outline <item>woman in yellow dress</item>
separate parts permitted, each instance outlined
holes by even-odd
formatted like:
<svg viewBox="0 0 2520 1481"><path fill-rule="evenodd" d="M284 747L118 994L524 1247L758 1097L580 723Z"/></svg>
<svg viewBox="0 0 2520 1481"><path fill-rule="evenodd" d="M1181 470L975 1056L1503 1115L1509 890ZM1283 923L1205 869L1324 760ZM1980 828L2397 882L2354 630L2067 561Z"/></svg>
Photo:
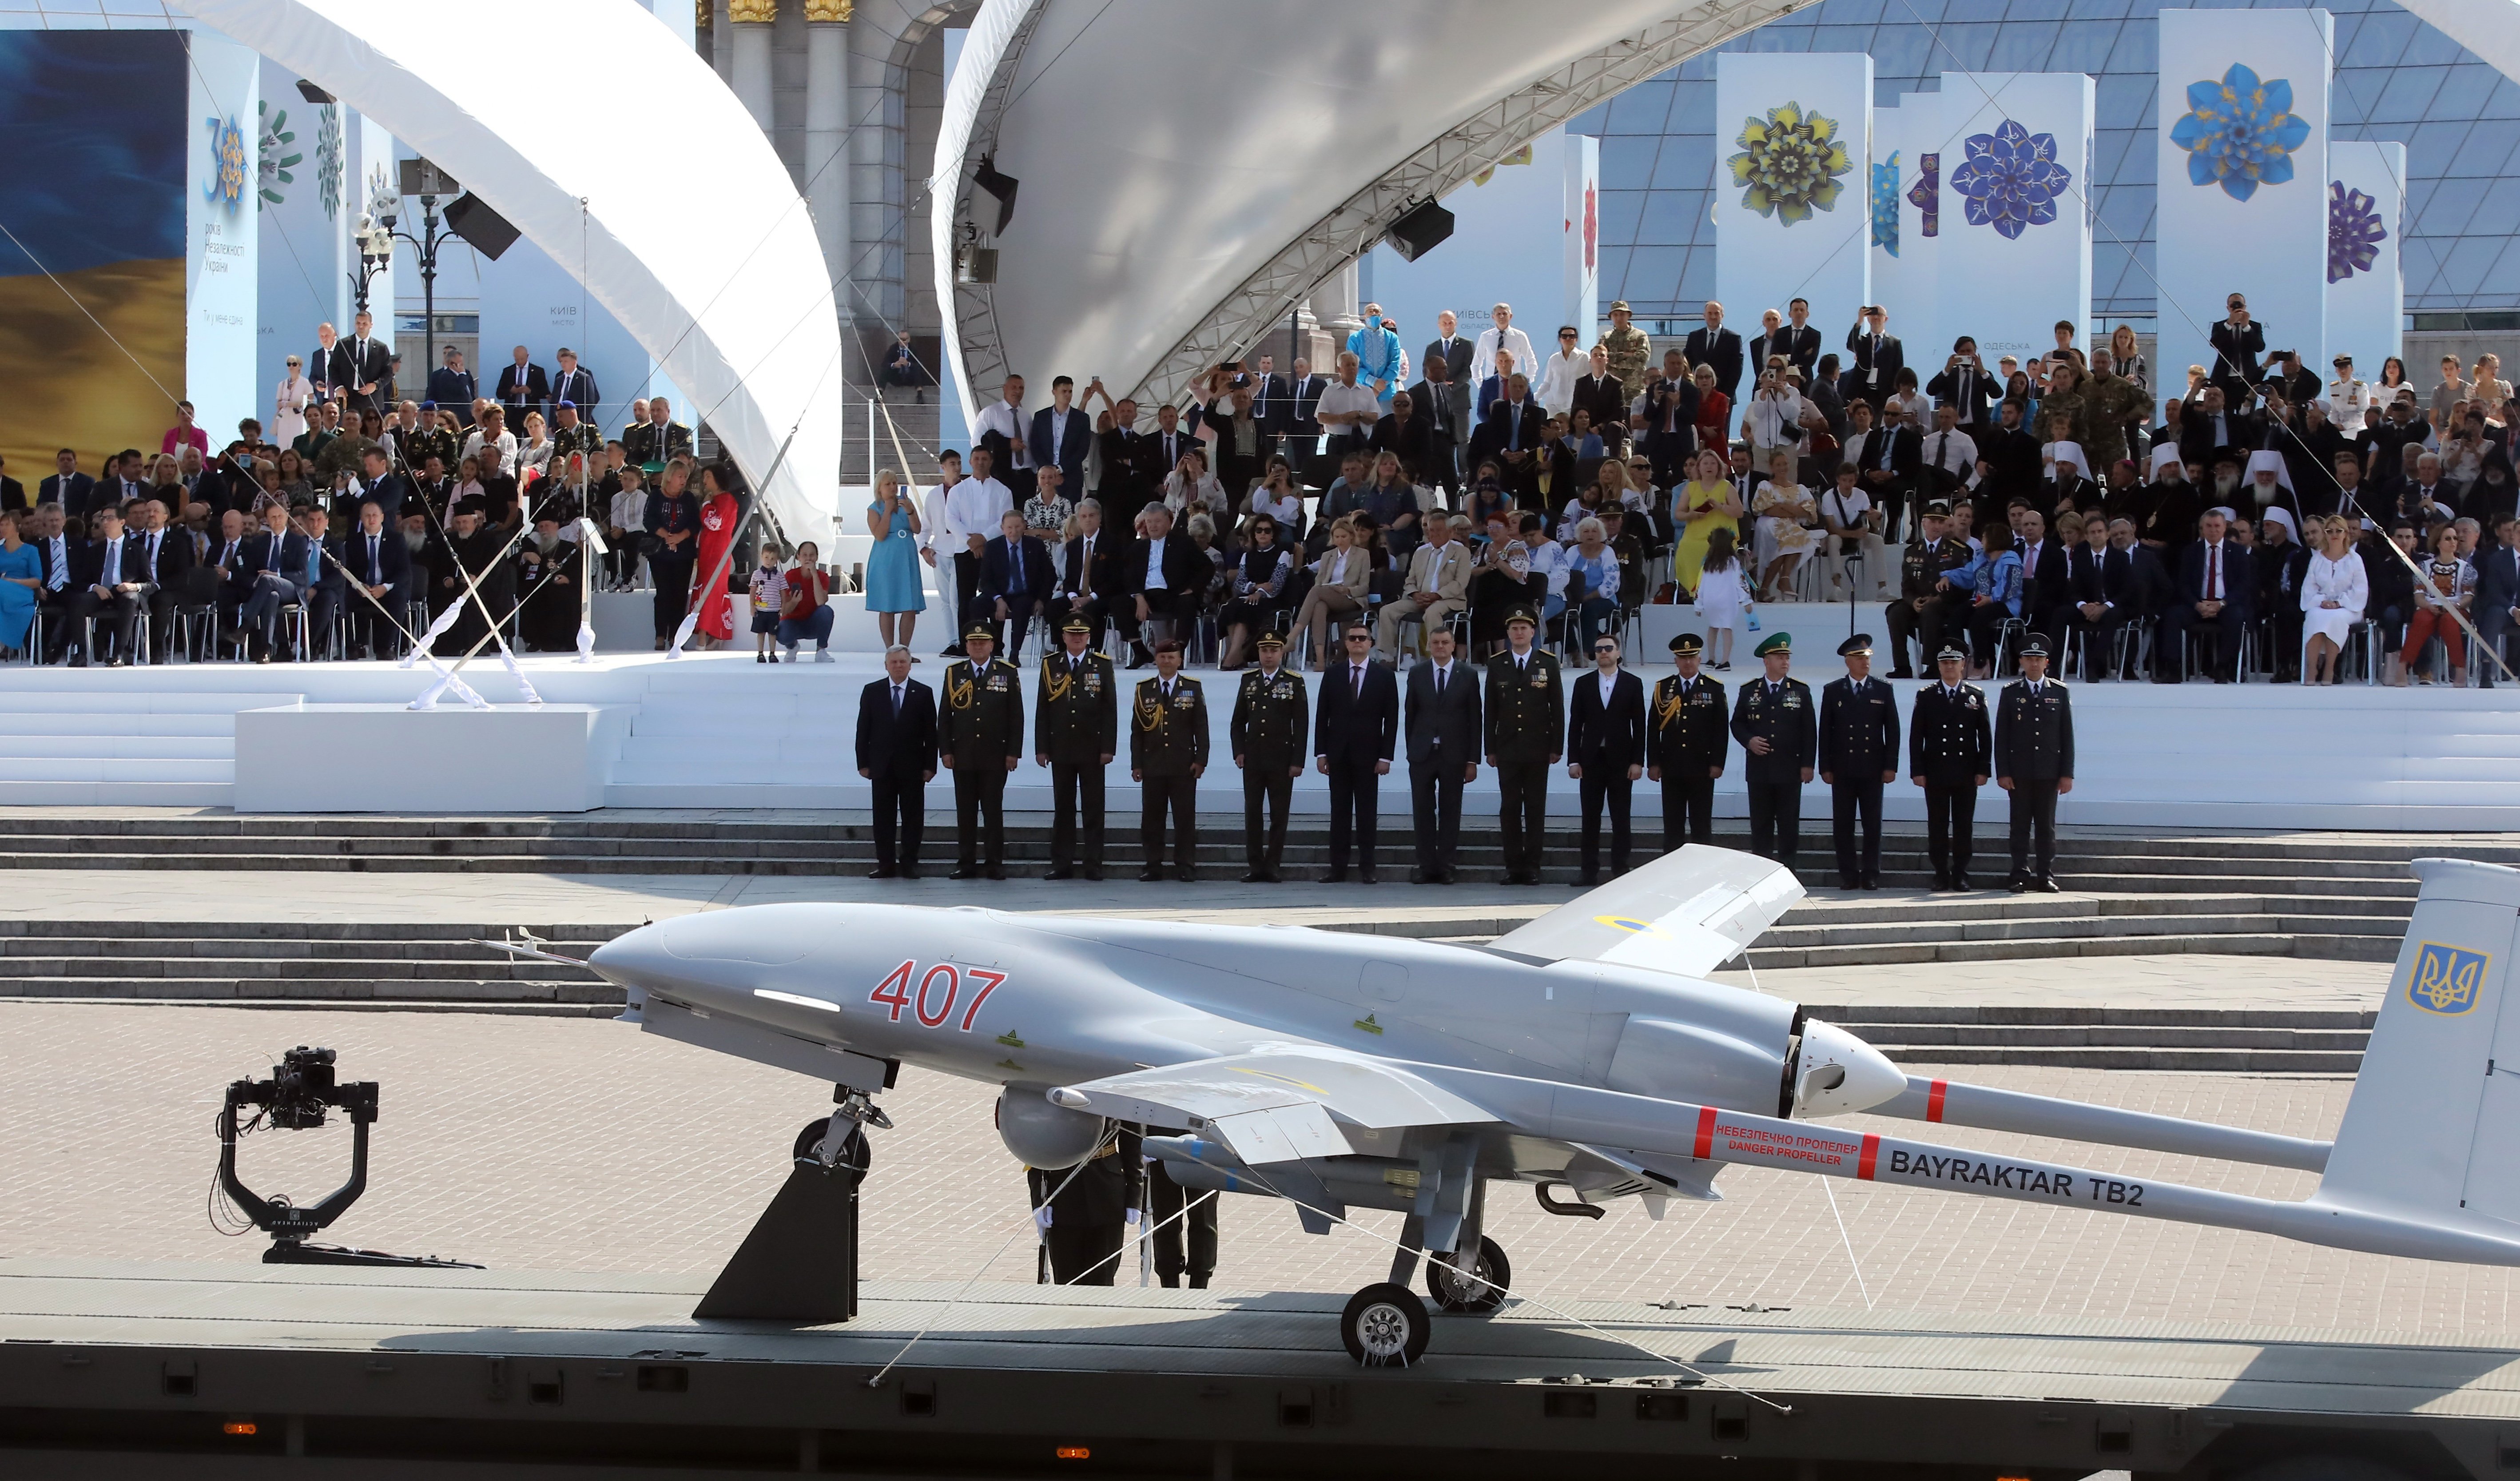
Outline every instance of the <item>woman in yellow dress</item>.
<svg viewBox="0 0 2520 1481"><path fill-rule="evenodd" d="M1682 534L1674 556L1674 577L1692 597L1701 580L1708 540L1715 528L1731 529L1737 541L1744 510L1729 476L1729 463L1723 454L1709 450L1700 452L1690 464L1690 479L1674 495L1674 512L1682 523Z"/></svg>

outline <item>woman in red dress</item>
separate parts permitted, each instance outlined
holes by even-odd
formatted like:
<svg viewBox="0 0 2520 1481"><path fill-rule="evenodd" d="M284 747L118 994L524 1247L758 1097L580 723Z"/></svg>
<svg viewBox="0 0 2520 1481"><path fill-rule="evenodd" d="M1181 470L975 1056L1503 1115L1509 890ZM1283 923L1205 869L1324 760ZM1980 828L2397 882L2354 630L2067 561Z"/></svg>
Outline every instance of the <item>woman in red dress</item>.
<svg viewBox="0 0 2520 1481"><path fill-rule="evenodd" d="M740 520L739 500L723 486L720 470L713 466L702 470L703 491L697 570L699 585L698 632L712 640L711 647L730 641L733 635L732 606L729 591L727 560Z"/></svg>

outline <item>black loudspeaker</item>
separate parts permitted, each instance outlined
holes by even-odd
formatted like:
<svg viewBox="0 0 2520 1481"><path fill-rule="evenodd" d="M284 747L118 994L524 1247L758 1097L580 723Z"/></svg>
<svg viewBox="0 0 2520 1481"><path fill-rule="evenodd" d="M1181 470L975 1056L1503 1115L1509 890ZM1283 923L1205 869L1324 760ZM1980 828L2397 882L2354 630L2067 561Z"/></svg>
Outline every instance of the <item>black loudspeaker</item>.
<svg viewBox="0 0 2520 1481"><path fill-rule="evenodd" d="M448 228L494 262L518 239L520 231L469 192L448 205L444 213Z"/></svg>
<svg viewBox="0 0 2520 1481"><path fill-rule="evenodd" d="M1384 237L1405 261L1413 261L1450 237L1456 224L1453 214L1435 202L1429 201L1414 208L1393 223Z"/></svg>

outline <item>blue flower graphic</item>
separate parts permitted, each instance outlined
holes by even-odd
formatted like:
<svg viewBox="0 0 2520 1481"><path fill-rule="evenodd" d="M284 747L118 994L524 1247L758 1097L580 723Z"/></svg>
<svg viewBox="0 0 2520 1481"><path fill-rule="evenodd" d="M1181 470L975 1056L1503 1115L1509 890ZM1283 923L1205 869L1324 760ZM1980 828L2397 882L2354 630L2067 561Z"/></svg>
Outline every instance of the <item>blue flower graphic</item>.
<svg viewBox="0 0 2520 1481"><path fill-rule="evenodd" d="M1965 142L1965 160L1949 175L1949 186L1963 197L1966 221L1971 225L1990 226L2007 240L2018 239L2031 226L2048 224L2058 219L2057 202L2070 185L2072 173L2056 161L2057 147L2053 134L2031 134L2017 122L2006 118L1991 133L1972 135Z"/></svg>
<svg viewBox="0 0 2520 1481"><path fill-rule="evenodd" d="M2289 182L2295 173L2290 155L2310 138L2310 122L2292 113L2293 91L2288 79L2261 80L2251 67L2234 63L2219 81L2191 82L2187 91L2188 110L2172 129L2172 142L2190 152L2188 173L2193 186L2219 185L2233 201L2247 202L2261 186Z"/></svg>
<svg viewBox="0 0 2520 1481"><path fill-rule="evenodd" d="M2371 196L2350 189L2341 181L2332 181L2329 202L2327 281L2332 284L2374 270L2380 244L2389 237Z"/></svg>
<svg viewBox="0 0 2520 1481"><path fill-rule="evenodd" d="M1898 258L1900 244L1899 202L1900 152L1893 150L1887 161L1870 165L1870 244L1882 247L1891 257Z"/></svg>

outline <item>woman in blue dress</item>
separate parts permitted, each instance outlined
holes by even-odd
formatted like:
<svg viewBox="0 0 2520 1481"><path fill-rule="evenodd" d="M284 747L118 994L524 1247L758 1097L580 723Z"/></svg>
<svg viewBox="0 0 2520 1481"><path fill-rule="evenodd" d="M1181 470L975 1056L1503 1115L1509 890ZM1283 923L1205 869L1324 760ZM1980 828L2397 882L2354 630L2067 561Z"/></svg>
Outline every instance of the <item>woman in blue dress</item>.
<svg viewBox="0 0 2520 1481"><path fill-rule="evenodd" d="M35 548L20 539L18 512L0 512L0 656L15 657L25 648L41 576L41 560Z"/></svg>
<svg viewBox="0 0 2520 1481"><path fill-rule="evenodd" d="M919 551L922 525L913 500L903 489L899 474L888 469L878 474L874 500L868 511L868 524L875 542L867 563L865 601L867 608L877 614L880 637L885 648L911 645L918 613L925 609Z"/></svg>

